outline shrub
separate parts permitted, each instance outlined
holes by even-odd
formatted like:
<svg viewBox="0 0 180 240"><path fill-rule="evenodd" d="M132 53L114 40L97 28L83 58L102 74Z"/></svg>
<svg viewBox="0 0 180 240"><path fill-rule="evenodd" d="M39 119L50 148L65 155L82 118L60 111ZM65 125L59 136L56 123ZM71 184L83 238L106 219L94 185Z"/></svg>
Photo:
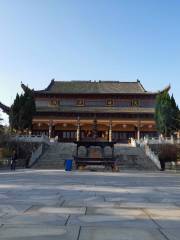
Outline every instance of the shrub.
<svg viewBox="0 0 180 240"><path fill-rule="evenodd" d="M1 154L0 154L2 158L9 158L11 155L10 149L6 148L1 148Z"/></svg>
<svg viewBox="0 0 180 240"><path fill-rule="evenodd" d="M177 149L176 145L170 144L152 144L150 147L152 150L153 151L158 155L160 161L169 162L173 162L171 161L176 162L177 160Z"/></svg>

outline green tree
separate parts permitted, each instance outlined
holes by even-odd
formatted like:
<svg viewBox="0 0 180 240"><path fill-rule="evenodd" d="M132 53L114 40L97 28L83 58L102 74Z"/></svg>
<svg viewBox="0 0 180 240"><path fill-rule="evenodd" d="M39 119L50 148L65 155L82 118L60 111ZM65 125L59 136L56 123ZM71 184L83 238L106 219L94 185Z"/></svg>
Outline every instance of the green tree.
<svg viewBox="0 0 180 240"><path fill-rule="evenodd" d="M30 130L32 126L32 119L35 112L35 106L34 95L33 91L29 90L26 90L25 94L21 96L20 100L21 106L19 114L19 125L21 130L29 129Z"/></svg>
<svg viewBox="0 0 180 240"><path fill-rule="evenodd" d="M163 91L157 95L156 102L155 113L155 117L157 128L161 134L166 135L164 136L169 136L175 132L178 128L178 120L179 110L174 98L172 94L171 98L168 92L169 91Z"/></svg>
<svg viewBox="0 0 180 240"><path fill-rule="evenodd" d="M19 130L19 119L20 103L20 98L19 94L17 94L13 104L12 105L10 111L9 117L9 121L11 129L12 130Z"/></svg>
<svg viewBox="0 0 180 240"><path fill-rule="evenodd" d="M17 94L13 104L11 107L9 118L10 125L12 130L18 130L22 131L26 130L30 130L32 126L32 119L35 112L35 108L34 93L32 90L28 89L26 89L25 93L20 95L20 96Z"/></svg>
<svg viewBox="0 0 180 240"><path fill-rule="evenodd" d="M172 94L171 98L171 102L172 110L171 109L172 124L171 122L172 126L171 124L172 131L177 131L179 129L180 125L180 120L179 109L177 105L173 96Z"/></svg>
<svg viewBox="0 0 180 240"><path fill-rule="evenodd" d="M3 130L2 120L3 120L0 115L0 134L2 134Z"/></svg>

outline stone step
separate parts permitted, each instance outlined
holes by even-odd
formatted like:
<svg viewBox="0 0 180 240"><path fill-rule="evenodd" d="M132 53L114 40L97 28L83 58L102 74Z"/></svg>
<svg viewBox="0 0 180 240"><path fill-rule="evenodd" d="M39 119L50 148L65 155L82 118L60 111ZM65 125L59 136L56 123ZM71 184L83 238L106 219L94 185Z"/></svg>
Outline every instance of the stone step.
<svg viewBox="0 0 180 240"><path fill-rule="evenodd" d="M115 145L115 150L114 152L120 169L134 169L155 170L156 168L153 163L149 160L143 151L139 148L129 146ZM72 157L75 152L75 145L70 143L54 143L56 144L51 144L49 148L47 150L39 160L34 167L37 168L53 168L64 169L64 163L65 159L70 159L74 158ZM83 148L81 149L80 147L79 152L80 155L84 155L86 152ZM107 156L112 152L107 149L105 149L105 155Z"/></svg>

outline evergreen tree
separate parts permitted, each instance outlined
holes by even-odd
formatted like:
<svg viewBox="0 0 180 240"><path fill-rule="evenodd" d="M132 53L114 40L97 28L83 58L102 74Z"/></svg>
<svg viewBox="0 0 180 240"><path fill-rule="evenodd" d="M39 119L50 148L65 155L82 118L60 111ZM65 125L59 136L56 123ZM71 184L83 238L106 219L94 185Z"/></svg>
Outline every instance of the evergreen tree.
<svg viewBox="0 0 180 240"><path fill-rule="evenodd" d="M25 93L22 97L21 102L21 106L19 116L19 125L21 126L21 130L30 129L31 129L32 125L32 118L34 114L35 110L35 104L33 91L28 90L27 89Z"/></svg>
<svg viewBox="0 0 180 240"><path fill-rule="evenodd" d="M156 98L155 117L157 128L161 134L166 135L164 136L169 136L175 132L179 127L179 110L174 98L172 94L171 98L167 90L163 92L158 94L157 98Z"/></svg>
<svg viewBox="0 0 180 240"><path fill-rule="evenodd" d="M179 109L177 105L173 96L172 94L171 99L171 104L172 108L171 112L172 122L172 126L171 124L172 131L174 131L178 130L180 125L179 124L180 118L179 113Z"/></svg>
<svg viewBox="0 0 180 240"><path fill-rule="evenodd" d="M13 129L22 131L26 130L30 130L32 126L32 120L35 110L34 92L29 89L26 89L25 93L20 95L19 97L18 93L11 108L9 119L10 124L12 131Z"/></svg>
<svg viewBox="0 0 180 240"><path fill-rule="evenodd" d="M0 115L0 135L3 131L3 125L1 123L3 119L2 119Z"/></svg>
<svg viewBox="0 0 180 240"><path fill-rule="evenodd" d="M19 94L17 94L13 104L11 107L9 117L10 127L11 125L11 130L19 130L19 118L20 102L20 98Z"/></svg>
<svg viewBox="0 0 180 240"><path fill-rule="evenodd" d="M166 136L170 135L171 130L170 132L171 127L170 126L172 125L171 114L172 107L171 106L171 99L167 91L165 91L163 92L158 94L156 101L155 113L155 117L157 128L161 134L162 134Z"/></svg>

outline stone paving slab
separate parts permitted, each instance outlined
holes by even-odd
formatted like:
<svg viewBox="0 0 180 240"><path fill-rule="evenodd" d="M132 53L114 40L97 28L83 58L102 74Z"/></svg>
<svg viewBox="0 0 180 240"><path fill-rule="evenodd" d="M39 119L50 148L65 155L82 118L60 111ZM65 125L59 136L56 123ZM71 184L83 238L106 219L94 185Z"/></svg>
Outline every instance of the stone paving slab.
<svg viewBox="0 0 180 240"><path fill-rule="evenodd" d="M0 193L0 200L2 200L6 199L4 200L8 199L8 198L7 194L2 193L4 194Z"/></svg>
<svg viewBox="0 0 180 240"><path fill-rule="evenodd" d="M78 238L79 231L79 227L75 227L73 226L69 227L59 226L48 226L50 225L40 227L35 225L34 226L20 225L22 226L13 225L15 226L1 227L0 230L0 239L3 240L61 240L59 239L66 240L77 240Z"/></svg>
<svg viewBox="0 0 180 240"><path fill-rule="evenodd" d="M80 235L79 240L167 240L159 231L155 229L152 230L146 229L124 228L120 228L110 227L112 228L106 227L107 228L99 227L82 227Z"/></svg>
<svg viewBox="0 0 180 240"><path fill-rule="evenodd" d="M70 217L67 224L69 225L86 226L112 226L131 227L150 228L158 228L158 225L150 219L147 217L143 218L139 218L134 216L123 216L105 215L101 215L93 214L95 215L91 215L77 216L79 215L70 216Z"/></svg>
<svg viewBox="0 0 180 240"><path fill-rule="evenodd" d="M1 223L1 224L6 225L59 225L63 226L66 223L69 216L70 215L61 215L61 216L57 214L41 214L35 213L37 214L24 214L18 215L11 217L6 216L0 219Z"/></svg>
<svg viewBox="0 0 180 240"><path fill-rule="evenodd" d="M105 201L110 202L123 202L125 203L130 200L128 199L131 199L131 196L126 197L122 196L124 197L120 196L122 197L105 197ZM140 199L140 197L136 198L138 197L132 199L133 204L134 203L139 203L147 201L146 199L141 197Z"/></svg>
<svg viewBox="0 0 180 240"><path fill-rule="evenodd" d="M175 228L172 229L167 227L166 229L161 229L161 232L168 238L166 239L175 240L179 240L180 238L180 231L179 227Z"/></svg>
<svg viewBox="0 0 180 240"><path fill-rule="evenodd" d="M21 204L21 203L32 204L39 203L43 204L43 203L47 205L54 205L60 202L58 201L61 200L61 204L63 201L64 200L59 198L61 198L58 194L54 195L51 195L51 193L41 194L33 194L31 190L30 192L21 193L11 194L8 195L8 199L6 199L6 201L3 198L1 202L5 202L7 201L12 198L13 200L13 202Z"/></svg>
<svg viewBox="0 0 180 240"><path fill-rule="evenodd" d="M37 213L52 214L56 214L60 215L69 214L73 215L74 214L85 214L86 210L86 208L82 207L67 207L69 208L65 207L52 207L38 206L34 206L28 210L27 213L31 213L35 212Z"/></svg>
<svg viewBox="0 0 180 240"><path fill-rule="evenodd" d="M130 218L130 217L134 218L138 218L147 219L148 217L142 210L138 209L129 209L113 208L96 208L92 207L94 208L87 208L87 210L86 214L89 215L94 215L92 214L100 215L104 215L121 216L123 218Z"/></svg>
<svg viewBox="0 0 180 240"><path fill-rule="evenodd" d="M163 218L168 219L166 218L173 217L175 219L179 219L180 221L180 209L149 209L151 208L147 209L147 212L154 218Z"/></svg>
<svg viewBox="0 0 180 240"><path fill-rule="evenodd" d="M22 202L22 204L13 202L13 198L10 203L10 201L9 200L9 204L0 204L0 216L8 214L9 215L15 215L21 213L22 213L26 210L31 207L31 204L25 203L23 204Z"/></svg>
<svg viewBox="0 0 180 240"><path fill-rule="evenodd" d="M56 239L89 240L87 239L120 240L152 240L150 239L159 240L179 240L180 212L180 174L155 172L157 173L145 172L137 172L133 171L116 173L106 172L68 172L49 170L19 170L16 172L0 172L0 240L13 239L17 240Z"/></svg>
<svg viewBox="0 0 180 240"><path fill-rule="evenodd" d="M62 198L65 200L70 200L83 199L91 197L95 197L96 196L95 192L91 192L75 191L76 192L72 191L60 191L59 194L64 197Z"/></svg>
<svg viewBox="0 0 180 240"><path fill-rule="evenodd" d="M128 202L124 203L121 203L120 206L122 208L138 208L143 209L141 208L149 209L147 208L154 209L180 209L178 206L173 203L172 204L168 203L158 203L142 202L138 202L140 203L134 202Z"/></svg>
<svg viewBox="0 0 180 240"><path fill-rule="evenodd" d="M171 218L165 219L154 219L154 220L158 225L160 228L165 228L163 229L168 228L169 228L169 227L173 229L175 228L179 228L180 226L180 219L174 219L172 216ZM180 240L180 237L179 238Z"/></svg>
<svg viewBox="0 0 180 240"><path fill-rule="evenodd" d="M86 201L78 200L76 201L65 201L63 204L63 206L70 207L70 206L77 207L98 207L102 208L111 207L116 207L120 206L120 204L116 202L107 202L101 201L103 202L99 201Z"/></svg>
<svg viewBox="0 0 180 240"><path fill-rule="evenodd" d="M29 199L25 200L26 199L19 200L21 199L17 200L18 199L14 200L13 201L13 205L16 206L20 206L22 205L27 206L38 205L53 206L60 206L64 201L62 199L53 201L45 200L33 200ZM6 201L2 200L0 205L12 205L12 200L7 199Z"/></svg>

